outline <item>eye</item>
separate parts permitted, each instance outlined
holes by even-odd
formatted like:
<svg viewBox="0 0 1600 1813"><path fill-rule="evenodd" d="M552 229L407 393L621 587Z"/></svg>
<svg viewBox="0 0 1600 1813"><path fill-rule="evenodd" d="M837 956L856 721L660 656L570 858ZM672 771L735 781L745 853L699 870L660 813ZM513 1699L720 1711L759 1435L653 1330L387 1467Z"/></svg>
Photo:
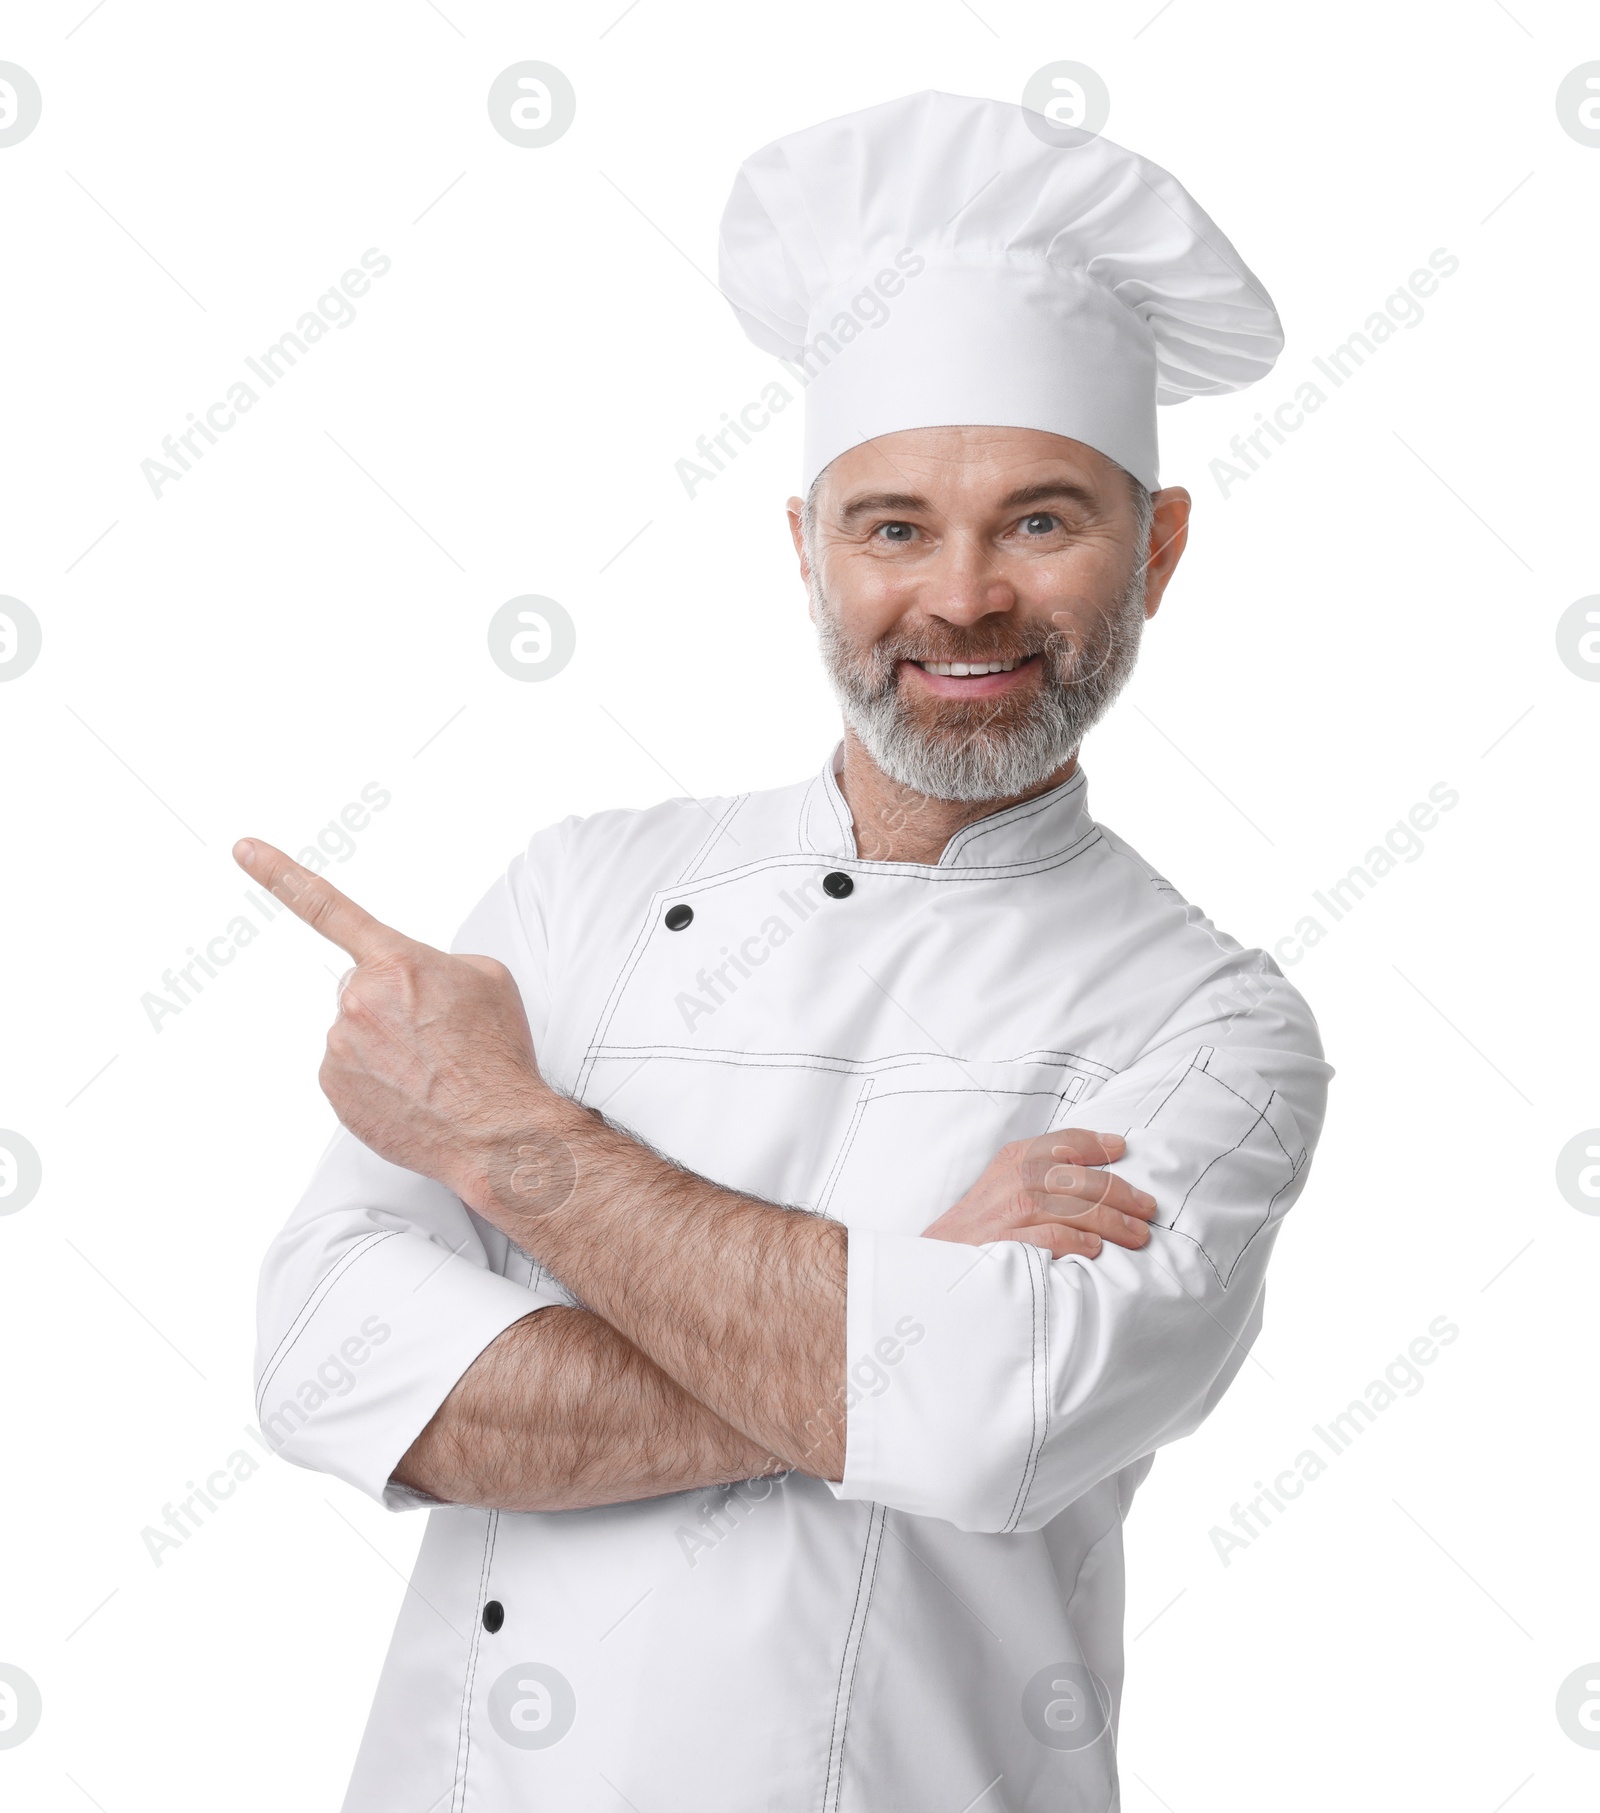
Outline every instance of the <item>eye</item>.
<svg viewBox="0 0 1600 1813"><path fill-rule="evenodd" d="M1021 526L1024 534L1032 536L1049 534L1060 526L1059 519L1050 513L1034 513L1023 519Z"/></svg>
<svg viewBox="0 0 1600 1813"><path fill-rule="evenodd" d="M877 535L890 542L903 545L911 540L915 533L914 526L906 522L896 522L878 524Z"/></svg>

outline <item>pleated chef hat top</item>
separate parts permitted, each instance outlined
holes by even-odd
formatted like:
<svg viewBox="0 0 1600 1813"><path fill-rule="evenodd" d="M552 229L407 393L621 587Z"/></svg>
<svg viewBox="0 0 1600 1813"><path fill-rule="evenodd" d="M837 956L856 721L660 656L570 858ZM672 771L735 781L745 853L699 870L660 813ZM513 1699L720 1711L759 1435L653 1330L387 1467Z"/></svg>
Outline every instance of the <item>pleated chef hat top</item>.
<svg viewBox="0 0 1600 1813"><path fill-rule="evenodd" d="M1267 374L1283 345L1273 302L1210 218L1168 172L1099 136L1071 146L1049 143L1034 130L1044 122L1013 103L924 91L796 132L751 155L740 168L720 226L719 283L751 340L799 367L805 380L804 489L837 455L873 437L916 427L964 424L1037 428L1078 440L1109 456L1152 489L1159 482L1155 406L1242 388Z"/></svg>

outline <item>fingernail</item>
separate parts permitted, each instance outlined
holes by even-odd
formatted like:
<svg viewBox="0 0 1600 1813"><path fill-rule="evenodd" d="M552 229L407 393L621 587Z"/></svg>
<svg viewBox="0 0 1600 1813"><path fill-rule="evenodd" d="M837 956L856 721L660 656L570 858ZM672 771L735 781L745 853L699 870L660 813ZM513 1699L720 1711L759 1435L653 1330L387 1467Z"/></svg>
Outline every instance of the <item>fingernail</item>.
<svg viewBox="0 0 1600 1813"><path fill-rule="evenodd" d="M241 839L234 847L234 854L237 860L244 862L252 861L256 848L250 839Z"/></svg>

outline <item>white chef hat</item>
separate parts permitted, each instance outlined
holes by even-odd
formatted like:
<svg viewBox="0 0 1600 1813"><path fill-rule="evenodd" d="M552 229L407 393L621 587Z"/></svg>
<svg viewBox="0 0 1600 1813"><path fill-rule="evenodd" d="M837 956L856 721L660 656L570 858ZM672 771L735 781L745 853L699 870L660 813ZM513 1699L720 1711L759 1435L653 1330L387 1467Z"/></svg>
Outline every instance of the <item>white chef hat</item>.
<svg viewBox="0 0 1600 1813"><path fill-rule="evenodd" d="M742 163L721 223L719 282L751 340L795 365L806 386L804 488L835 456L873 437L920 426L975 424L1043 429L1096 447L1153 489L1158 472L1155 406L1243 388L1269 371L1283 345L1279 318L1268 295L1211 220L1168 172L1099 136L1063 147L1039 117L1012 103L925 91L817 125L775 141Z"/></svg>

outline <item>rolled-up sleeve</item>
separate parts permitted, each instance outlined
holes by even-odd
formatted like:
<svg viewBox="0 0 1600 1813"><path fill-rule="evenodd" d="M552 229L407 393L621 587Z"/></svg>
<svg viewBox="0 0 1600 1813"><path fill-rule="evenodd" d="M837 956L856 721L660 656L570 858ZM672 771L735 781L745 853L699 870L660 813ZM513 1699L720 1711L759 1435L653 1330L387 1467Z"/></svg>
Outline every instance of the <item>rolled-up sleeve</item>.
<svg viewBox="0 0 1600 1813"><path fill-rule="evenodd" d="M880 1387L850 1395L845 1476L834 1492L987 1533L1038 1529L1096 1483L1198 1425L1236 1374L1259 1327L1265 1267L1283 1216L1303 1189L1331 1075L1312 1033L1308 1049L1247 1053L1186 1039L1151 1051L1072 1109L1071 1123L1126 1135L1127 1153L1112 1169L1155 1196L1159 1208L1149 1244L1136 1251L1105 1244L1097 1257L1052 1260L1045 1249L1011 1241L975 1248L921 1237L853 1230L848 1244L847 1353L871 1358Z"/></svg>
<svg viewBox="0 0 1600 1813"><path fill-rule="evenodd" d="M392 1470L474 1359L507 1327L536 1308L571 1299L549 1280L530 1290L491 1270L482 1225L443 1185L385 1162L342 1128L334 1139L292 1221L270 1250L259 1285L257 1410L263 1434L274 1449L295 1464L333 1474L397 1510L426 1500L389 1482Z"/></svg>
<svg viewBox="0 0 1600 1813"><path fill-rule="evenodd" d="M295 1464L336 1475L394 1510L432 1501L389 1480L393 1469L468 1367L502 1331L533 1310L575 1301L565 1289L510 1248L502 1235L473 1214L445 1185L384 1161L342 1127L326 1150L303 1198L265 1256L258 1292L256 1402L262 1433L273 1448ZM554 858L559 828L536 837L469 917L451 948L494 957L508 965L520 987L537 1047L549 1015L540 870Z"/></svg>

